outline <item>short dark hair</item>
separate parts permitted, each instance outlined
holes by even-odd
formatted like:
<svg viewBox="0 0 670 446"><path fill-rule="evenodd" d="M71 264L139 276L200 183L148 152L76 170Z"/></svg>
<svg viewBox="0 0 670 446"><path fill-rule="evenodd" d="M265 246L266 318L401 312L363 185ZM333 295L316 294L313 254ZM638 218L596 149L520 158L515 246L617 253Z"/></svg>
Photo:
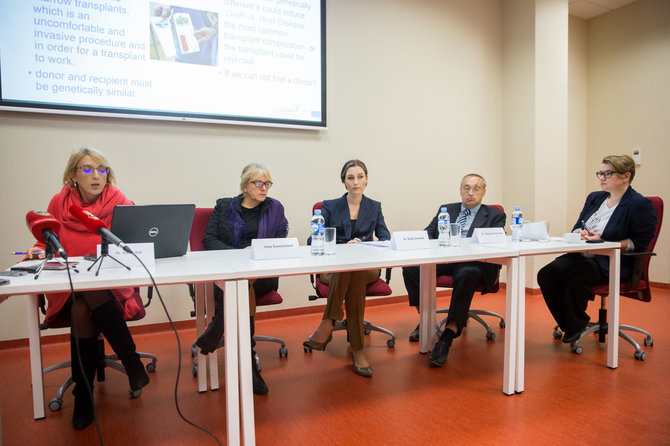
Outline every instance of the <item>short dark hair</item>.
<svg viewBox="0 0 670 446"><path fill-rule="evenodd" d="M352 160L347 161L342 168L340 176L342 183L346 182L345 181L346 173L347 172L349 168L357 166L362 168L365 173L365 174L367 178L368 172L366 165L360 160L356 159L352 159Z"/></svg>

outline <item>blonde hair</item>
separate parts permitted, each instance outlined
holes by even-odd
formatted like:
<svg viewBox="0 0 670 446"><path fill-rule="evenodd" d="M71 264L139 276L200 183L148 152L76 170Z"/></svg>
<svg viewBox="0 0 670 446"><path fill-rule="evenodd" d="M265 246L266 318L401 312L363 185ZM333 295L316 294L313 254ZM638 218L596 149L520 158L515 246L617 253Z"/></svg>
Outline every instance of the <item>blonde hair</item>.
<svg viewBox="0 0 670 446"><path fill-rule="evenodd" d="M265 176L268 181L272 182L272 178L269 171L263 164L259 163L251 163L244 167L241 176L240 187L240 191L244 193L244 188L248 183L256 178L261 176Z"/></svg>
<svg viewBox="0 0 670 446"><path fill-rule="evenodd" d="M72 188L74 187L77 168L80 160L85 156L89 156L93 161L97 162L101 166L107 167L108 171L106 180L107 180L106 184L115 184L115 177L114 172L109 164L109 163L102 153L96 149L92 148L80 148L71 154L63 174L63 183Z"/></svg>
<svg viewBox="0 0 670 446"><path fill-rule="evenodd" d="M602 163L610 165L616 173L623 175L628 172L630 172L630 176L629 183L631 183L635 175L635 165L634 161L630 156L626 155L612 155L605 157L602 161Z"/></svg>

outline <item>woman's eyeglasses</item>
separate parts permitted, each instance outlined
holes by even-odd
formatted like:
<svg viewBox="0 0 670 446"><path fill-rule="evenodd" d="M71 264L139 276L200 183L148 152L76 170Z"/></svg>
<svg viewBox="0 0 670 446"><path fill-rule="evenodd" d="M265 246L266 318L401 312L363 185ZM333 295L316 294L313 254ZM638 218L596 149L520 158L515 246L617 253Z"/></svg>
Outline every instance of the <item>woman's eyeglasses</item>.
<svg viewBox="0 0 670 446"><path fill-rule="evenodd" d="M91 175L95 169L100 175L106 175L109 171L109 167L105 166L99 166L96 168L93 167L88 165L84 165L84 166L77 167L77 170L81 170L85 175Z"/></svg>
<svg viewBox="0 0 670 446"><path fill-rule="evenodd" d="M603 177L607 179L611 178L612 175L617 172L615 172L610 170L606 171L599 171L595 172L595 174L599 179Z"/></svg>
<svg viewBox="0 0 670 446"><path fill-rule="evenodd" d="M274 182L268 181L264 181L266 182L260 181L249 181L250 184L254 184L258 189L261 189L263 186L268 189L272 187L273 183Z"/></svg>

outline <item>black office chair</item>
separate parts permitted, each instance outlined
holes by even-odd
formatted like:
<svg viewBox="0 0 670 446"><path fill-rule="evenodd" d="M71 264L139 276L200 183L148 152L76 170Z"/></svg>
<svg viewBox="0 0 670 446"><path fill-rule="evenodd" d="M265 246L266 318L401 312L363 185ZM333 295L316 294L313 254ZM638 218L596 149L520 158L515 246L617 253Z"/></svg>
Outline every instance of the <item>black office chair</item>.
<svg viewBox="0 0 670 446"><path fill-rule="evenodd" d="M651 300L649 273L649 264L652 256L656 255L653 251L660 232L663 216L663 200L656 196L648 196L654 207L657 217L657 221L654 235L647 248L647 252L621 252L622 257L633 257L635 261L632 276L629 281L620 283L620 296L647 302ZM598 321L588 323L586 329L580 333L579 339L571 344L571 348L574 353L579 354L583 353L583 348L578 342L585 336L592 333L598 334L599 342L605 343L608 329L607 320L606 298L609 293L609 285L599 285L592 287L593 294L601 297ZM628 325L619 325L619 336L632 344L635 349L634 358L643 362L646 358L646 354L637 342L623 330L637 332L645 335L644 346L653 346L653 337L647 330ZM553 333L554 339L561 339L563 334L556 325Z"/></svg>
<svg viewBox="0 0 670 446"><path fill-rule="evenodd" d="M101 333L98 338L97 366L96 373L97 381L101 382L105 380L105 369L110 368L125 374L125 368L120 362L117 354L109 355L105 354L105 348L104 337ZM63 403L63 396L74 383L70 375L66 380L59 388L55 397L47 404L51 412L59 411L62 407ZM148 372L155 372L156 369L157 357L153 354L141 352L137 352L140 358L150 359L145 367ZM57 370L71 367L71 361L67 360L50 366L43 369L43 376L51 372ZM150 287L148 293L148 299L146 304L143 303L139 293L135 293L135 298L138 304L145 308L150 305L153 295L153 288ZM40 323L40 330L46 330L49 328L59 328L69 326L69 324L57 322L48 327ZM46 298L42 293L39 297L39 306L42 314L46 314ZM129 388L129 393L132 398L137 398L143 393L141 389L133 391ZM134 320L142 319L143 315Z"/></svg>
<svg viewBox="0 0 670 446"><path fill-rule="evenodd" d="M379 278L374 282L368 285L366 291L366 296L388 296L392 294L389 284L391 277L391 268L387 268L385 274L385 279ZM387 340L387 348L394 348L396 337L395 333L385 328L373 324L364 318L364 333L367 335L373 331L385 334L391 338ZM327 298L328 294L328 285L321 281L319 274L315 275L310 275L310 281L314 289L316 294L308 297L310 301L320 298ZM333 331L347 330L347 322L345 318L343 321L336 321L334 325ZM314 204L312 214L313 216L315 210L322 208L322 202L318 202ZM303 346L305 352L312 352L311 348Z"/></svg>

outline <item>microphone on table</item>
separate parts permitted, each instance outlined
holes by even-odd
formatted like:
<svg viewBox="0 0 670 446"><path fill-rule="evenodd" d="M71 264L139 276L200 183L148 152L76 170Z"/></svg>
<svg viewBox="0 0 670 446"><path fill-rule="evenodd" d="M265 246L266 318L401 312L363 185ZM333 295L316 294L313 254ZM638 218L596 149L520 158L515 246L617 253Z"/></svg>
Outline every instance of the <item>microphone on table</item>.
<svg viewBox="0 0 670 446"><path fill-rule="evenodd" d="M61 223L50 214L46 212L32 210L26 214L26 224L38 242L44 243L46 245L50 245L63 259L67 259L67 254L60 243L57 235L60 229Z"/></svg>
<svg viewBox="0 0 670 446"><path fill-rule="evenodd" d="M132 250L120 239L110 231L104 221L103 221L96 216L77 205L72 205L69 209L72 214L89 230L94 233L99 234L102 238L115 245L127 252L133 254Z"/></svg>

